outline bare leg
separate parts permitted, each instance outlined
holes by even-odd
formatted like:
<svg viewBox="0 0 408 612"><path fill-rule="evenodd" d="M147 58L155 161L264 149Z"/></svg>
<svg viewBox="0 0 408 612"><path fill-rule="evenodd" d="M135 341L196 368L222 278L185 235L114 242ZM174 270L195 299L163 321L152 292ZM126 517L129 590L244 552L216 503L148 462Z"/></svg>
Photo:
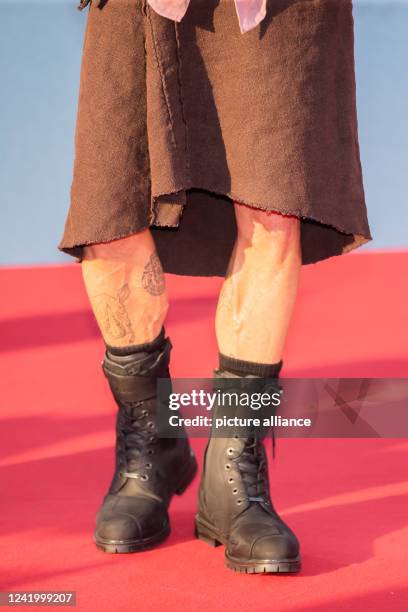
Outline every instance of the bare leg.
<svg viewBox="0 0 408 612"><path fill-rule="evenodd" d="M170 439L159 436L159 406L157 400L157 379L170 377L169 367L171 343L164 332L164 321L168 306L163 271L149 230L144 230L128 238L86 247L83 261L83 275L90 300L107 346L102 366L118 408L116 424L115 471L108 491L97 514L94 537L97 547L108 553L131 553L155 546L170 534L168 506L173 494L181 494L194 478L198 466L185 437Z"/></svg>
<svg viewBox="0 0 408 612"><path fill-rule="evenodd" d="M144 230L129 237L107 243L93 245L85 247L82 268L86 289L96 318L106 343L112 346L123 347L152 341L159 334L168 310L168 301L163 270L150 231Z"/></svg>
<svg viewBox="0 0 408 612"><path fill-rule="evenodd" d="M240 204L234 203L238 229L238 235L227 273L220 295L215 320L217 340L220 352L234 358L261 363L276 363L281 360L288 328L296 296L301 265L300 240L300 221L295 217L262 211Z"/></svg>
<svg viewBox="0 0 408 612"><path fill-rule="evenodd" d="M228 272L222 289L216 314L216 331L220 355L215 377L223 381L220 388L226 390L225 401L215 405L216 416L226 416L225 407L231 408L230 392L232 398L237 394L276 393L281 387L277 383L283 360L282 354L297 290L301 259L299 235L300 223L297 218L257 210L234 203L238 227L238 233ZM298 571L300 567L299 543L296 536L276 512L270 498L266 451L263 442L267 429L263 425L261 429L238 432L233 427L229 438L211 435L206 449L199 493L199 507L196 516L196 534L202 539L213 544L226 543L225 555L228 567L240 572L280 573ZM233 415L253 416L253 410L237 401ZM257 414L262 424L264 417L274 416L274 409L270 405ZM240 386L242 378L246 378L244 386ZM247 380L251 376L262 380Z"/></svg>

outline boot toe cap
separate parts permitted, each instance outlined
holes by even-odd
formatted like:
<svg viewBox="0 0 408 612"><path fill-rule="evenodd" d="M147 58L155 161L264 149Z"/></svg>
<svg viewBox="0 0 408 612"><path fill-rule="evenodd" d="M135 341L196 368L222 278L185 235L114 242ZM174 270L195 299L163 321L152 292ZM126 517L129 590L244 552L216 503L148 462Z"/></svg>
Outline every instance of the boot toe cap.
<svg viewBox="0 0 408 612"><path fill-rule="evenodd" d="M277 561L297 558L299 554L299 545L296 537L289 534L275 535L277 534L267 534L259 537L254 541L251 550L251 558L256 559L269 560L273 560Z"/></svg>
<svg viewBox="0 0 408 612"><path fill-rule="evenodd" d="M143 531L139 522L136 517L123 514L119 514L111 517L107 517L99 522L97 526L96 533L97 537L107 540L114 541L118 541L137 540L143 538Z"/></svg>
<svg viewBox="0 0 408 612"><path fill-rule="evenodd" d="M118 498L112 503L103 506L98 514L95 535L100 539L119 542L124 541L143 541L156 536L168 527L168 516L165 507L158 503L156 500L139 498L140 499L122 497L122 499Z"/></svg>

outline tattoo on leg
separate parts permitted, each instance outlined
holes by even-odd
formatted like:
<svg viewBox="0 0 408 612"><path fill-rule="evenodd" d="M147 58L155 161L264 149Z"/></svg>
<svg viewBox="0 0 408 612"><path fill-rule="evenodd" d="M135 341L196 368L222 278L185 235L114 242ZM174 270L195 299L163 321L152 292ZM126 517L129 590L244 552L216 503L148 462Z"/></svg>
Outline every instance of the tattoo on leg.
<svg viewBox="0 0 408 612"><path fill-rule="evenodd" d="M142 285L145 290L152 295L157 296L163 294L165 291L165 280L160 260L157 253L153 252L145 266L142 277Z"/></svg>
<svg viewBox="0 0 408 612"><path fill-rule="evenodd" d="M125 304L130 294L129 286L126 282L117 292L116 298L107 294L102 294L94 297L93 302L97 319L105 335L114 340L122 339L127 337L129 343L134 342L134 333L131 322Z"/></svg>

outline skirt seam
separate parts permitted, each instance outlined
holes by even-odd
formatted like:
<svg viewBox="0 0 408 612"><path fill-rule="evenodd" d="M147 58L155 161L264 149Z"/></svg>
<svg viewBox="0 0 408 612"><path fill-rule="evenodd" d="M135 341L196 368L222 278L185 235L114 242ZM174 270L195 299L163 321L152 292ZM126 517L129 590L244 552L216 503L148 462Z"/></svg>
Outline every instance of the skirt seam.
<svg viewBox="0 0 408 612"><path fill-rule="evenodd" d="M179 30L177 22L176 21L174 25L175 29L175 35L177 54L178 67L177 72L179 96L180 109L181 113L181 117L184 127L184 142L185 156L184 163L186 176L191 180L190 177L191 172L190 168L189 147L189 141L188 124L186 118L185 108L183 100L182 73L182 66L181 48Z"/></svg>
<svg viewBox="0 0 408 612"><path fill-rule="evenodd" d="M159 58L159 54L156 41L153 23L151 18L151 14L149 8L147 8L147 17L149 22L152 39L154 54L160 77L161 84L167 112L168 117L169 121L170 131L173 145L176 150L177 146L174 130L174 119L172 114L171 109L169 98L161 63Z"/></svg>

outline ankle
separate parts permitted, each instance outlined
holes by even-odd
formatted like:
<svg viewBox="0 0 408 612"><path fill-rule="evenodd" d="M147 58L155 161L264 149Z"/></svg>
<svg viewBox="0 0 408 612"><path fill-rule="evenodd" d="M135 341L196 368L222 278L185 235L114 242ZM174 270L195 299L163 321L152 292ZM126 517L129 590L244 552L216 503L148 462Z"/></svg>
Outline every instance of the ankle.
<svg viewBox="0 0 408 612"><path fill-rule="evenodd" d="M151 341L139 344L128 345L123 347L113 346L106 343L106 349L110 356L116 357L135 355L141 353L151 353L155 351L163 345L165 338L165 329L164 325L163 325L158 335Z"/></svg>

